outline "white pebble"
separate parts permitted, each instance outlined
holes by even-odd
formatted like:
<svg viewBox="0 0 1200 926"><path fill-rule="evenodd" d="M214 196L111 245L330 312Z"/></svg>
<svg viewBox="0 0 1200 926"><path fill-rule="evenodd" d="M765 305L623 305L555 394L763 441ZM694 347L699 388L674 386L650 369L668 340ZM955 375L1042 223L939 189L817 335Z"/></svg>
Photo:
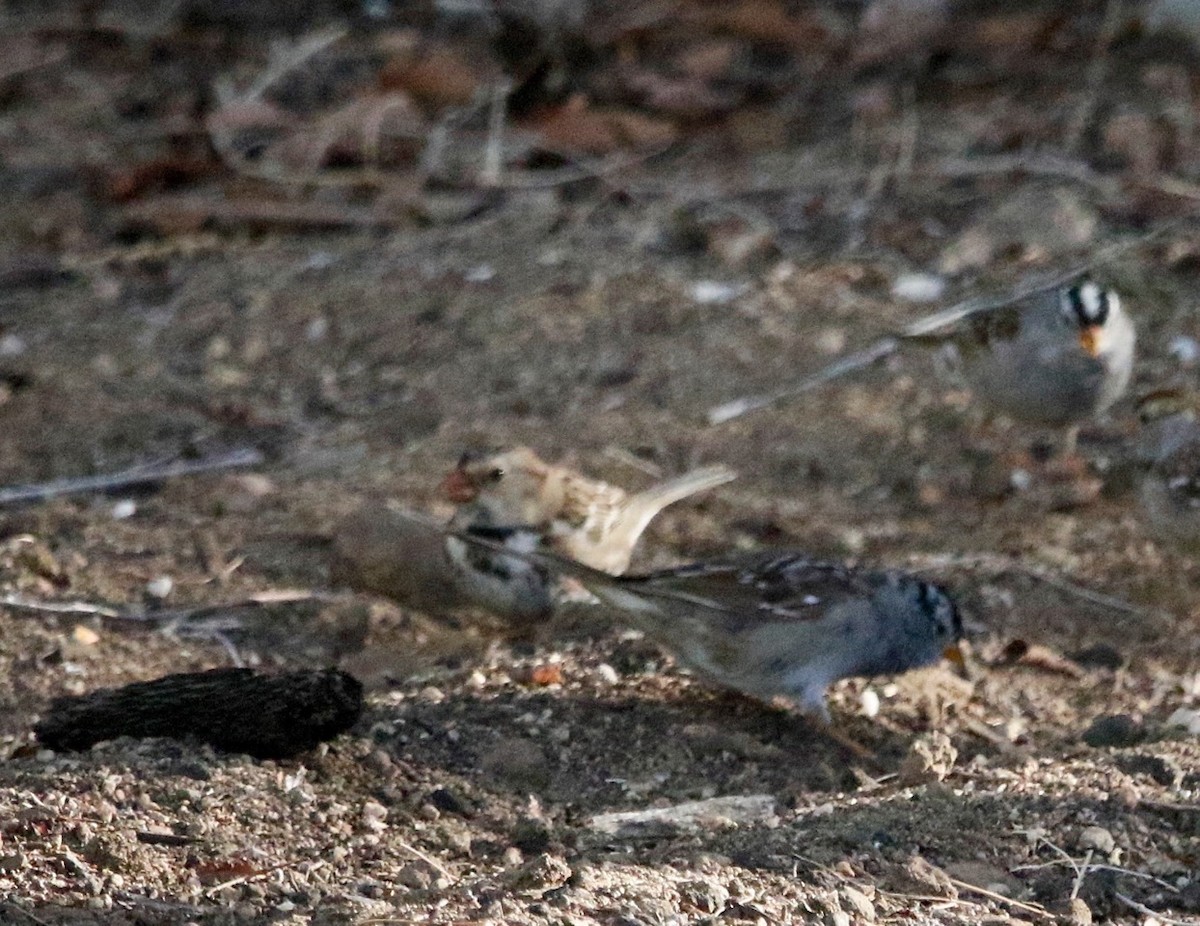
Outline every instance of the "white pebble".
<svg viewBox="0 0 1200 926"><path fill-rule="evenodd" d="M160 575L149 581L146 586L146 593L151 597L157 599L164 599L170 595L174 588L174 581L169 575Z"/></svg>
<svg viewBox="0 0 1200 926"><path fill-rule="evenodd" d="M597 672L601 679L607 684L613 685L617 683L619 679L617 671L610 665L606 663L602 663L597 666Z"/></svg>
<svg viewBox="0 0 1200 926"><path fill-rule="evenodd" d="M1200 711L1184 708L1179 708L1168 717L1166 723L1167 727L1182 728L1190 734L1200 734Z"/></svg>
<svg viewBox="0 0 1200 926"><path fill-rule="evenodd" d="M698 281L692 284L691 295L696 302L703 304L722 304L730 302L743 293L748 288L746 284L735 284L716 281Z"/></svg>
<svg viewBox="0 0 1200 926"><path fill-rule="evenodd" d="M1184 335L1176 335L1170 342L1168 351L1184 367L1194 367L1200 360L1200 343L1194 338Z"/></svg>
<svg viewBox="0 0 1200 926"><path fill-rule="evenodd" d="M1029 490L1033 483L1033 476L1026 470L1018 468L1012 471L1010 475L1010 484L1014 490L1022 492Z"/></svg>
<svg viewBox="0 0 1200 926"><path fill-rule="evenodd" d="M905 273L897 277L893 284L891 292L894 297L911 302L924 303L937 301L943 296L947 284L945 278L934 274L922 273Z"/></svg>
<svg viewBox="0 0 1200 926"><path fill-rule="evenodd" d="M484 263L468 269L464 274L464 280L468 283L477 284L481 284L489 282L496 277L496 272L493 266L486 263Z"/></svg>
<svg viewBox="0 0 1200 926"><path fill-rule="evenodd" d="M872 688L868 687L863 690L860 696L860 701L863 715L869 718L874 718L878 716L881 706L880 698L877 692Z"/></svg>
<svg viewBox="0 0 1200 926"><path fill-rule="evenodd" d="M136 514L137 508L136 503L130 499L123 499L114 504L111 511L111 515L114 520L124 520L129 518Z"/></svg>
<svg viewBox="0 0 1200 926"><path fill-rule="evenodd" d="M14 357L19 356L25 353L27 349L27 344L20 336L13 334L7 334L0 338L0 356L9 357Z"/></svg>

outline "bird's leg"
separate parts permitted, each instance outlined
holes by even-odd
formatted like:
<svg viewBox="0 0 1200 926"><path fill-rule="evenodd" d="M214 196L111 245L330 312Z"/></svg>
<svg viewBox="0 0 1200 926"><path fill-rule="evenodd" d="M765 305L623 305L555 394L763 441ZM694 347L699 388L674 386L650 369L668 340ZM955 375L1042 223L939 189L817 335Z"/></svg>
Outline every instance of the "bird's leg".
<svg viewBox="0 0 1200 926"><path fill-rule="evenodd" d="M839 730L830 720L827 715L823 717L814 713L803 712L804 719L814 731L835 743L859 759L874 761L877 757L874 751Z"/></svg>
<svg viewBox="0 0 1200 926"><path fill-rule="evenodd" d="M814 731L832 741L858 758L866 760L873 760L877 757L872 750L838 730L832 720L825 698L824 686L810 688L802 692L796 699L791 701L791 706L802 715L804 719Z"/></svg>

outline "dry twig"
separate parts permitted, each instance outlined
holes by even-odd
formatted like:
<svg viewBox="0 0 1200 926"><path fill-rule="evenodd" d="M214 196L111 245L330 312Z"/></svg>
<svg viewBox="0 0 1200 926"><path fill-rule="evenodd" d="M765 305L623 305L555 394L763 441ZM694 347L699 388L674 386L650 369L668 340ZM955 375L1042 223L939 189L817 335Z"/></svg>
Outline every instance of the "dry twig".
<svg viewBox="0 0 1200 926"><path fill-rule="evenodd" d="M194 460L177 460L169 462L145 464L115 473L55 480L45 483L0 489L0 507L24 503L45 501L68 495L104 492L163 481L169 479L226 469L259 465L265 460L263 454L255 448L240 448L235 450Z"/></svg>

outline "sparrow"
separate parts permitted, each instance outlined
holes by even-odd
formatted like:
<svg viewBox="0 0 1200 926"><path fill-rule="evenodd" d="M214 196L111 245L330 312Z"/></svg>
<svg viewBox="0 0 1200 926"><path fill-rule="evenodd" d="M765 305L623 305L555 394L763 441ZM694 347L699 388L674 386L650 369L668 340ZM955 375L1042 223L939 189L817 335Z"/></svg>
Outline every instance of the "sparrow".
<svg viewBox="0 0 1200 926"><path fill-rule="evenodd" d="M901 336L904 341L950 345L958 355L963 376L978 399L1019 421L1065 428L1064 452L1073 455L1080 425L1109 409L1125 392L1131 379L1137 333L1116 292L1086 278L1046 288L1005 303L950 314L942 325L938 315L905 331Z"/></svg>
<svg viewBox="0 0 1200 926"><path fill-rule="evenodd" d="M470 545L447 533L445 527L408 511L369 505L347 519L335 530L331 568L332 583L389 598L401 605L433 616L454 617L469 609L481 609L502 618L509 627L519 632L545 622L553 614L555 599L551 577L544 567L494 549ZM534 549L541 543L539 534L510 528L497 535L481 524L471 529L486 537L496 537L516 550Z"/></svg>
<svg viewBox="0 0 1200 926"><path fill-rule="evenodd" d="M861 569L814 559L796 551L752 553L679 566L636 575L615 576L551 552L534 550L516 555L554 574L574 578L633 627L646 634L707 683L769 702L781 697L827 728L830 721L825 692L832 683L848 677L898 674L935 663L944 656L961 664L962 617L947 591L912 574L890 570ZM457 530L454 535L469 545L502 551L497 542Z"/></svg>
<svg viewBox="0 0 1200 926"><path fill-rule="evenodd" d="M632 494L616 486L588 478L564 466L548 464L525 446L490 455L464 455L442 482L441 491L445 498L462 506L452 522L457 527L480 525L518 525L543 535L545 548L610 574L619 575L628 568L635 545L652 519L664 508L684 498L733 480L737 475L725 466L702 467Z"/></svg>
<svg viewBox="0 0 1200 926"><path fill-rule="evenodd" d="M1144 468L1140 489L1141 506L1153 531L1160 538L1192 551L1200 550L1200 419L1200 404L1195 396L1172 390L1162 390L1151 393L1140 400L1137 409L1143 430L1138 449L1138 457Z"/></svg>

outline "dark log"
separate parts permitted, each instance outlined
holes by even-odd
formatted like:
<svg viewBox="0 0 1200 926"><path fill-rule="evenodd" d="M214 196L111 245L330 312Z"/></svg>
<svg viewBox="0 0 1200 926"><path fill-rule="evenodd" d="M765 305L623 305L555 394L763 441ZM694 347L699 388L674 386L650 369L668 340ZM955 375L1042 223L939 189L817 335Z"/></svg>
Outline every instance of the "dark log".
<svg viewBox="0 0 1200 926"><path fill-rule="evenodd" d="M195 738L223 751L245 753L258 758L280 758L299 754L349 729L363 712L362 684L340 670L306 671L272 675L260 674L251 669L229 668L196 673L183 673L113 689L100 689L83 696L57 698L34 730L40 743L57 750L83 750L98 742L123 736Z"/></svg>

